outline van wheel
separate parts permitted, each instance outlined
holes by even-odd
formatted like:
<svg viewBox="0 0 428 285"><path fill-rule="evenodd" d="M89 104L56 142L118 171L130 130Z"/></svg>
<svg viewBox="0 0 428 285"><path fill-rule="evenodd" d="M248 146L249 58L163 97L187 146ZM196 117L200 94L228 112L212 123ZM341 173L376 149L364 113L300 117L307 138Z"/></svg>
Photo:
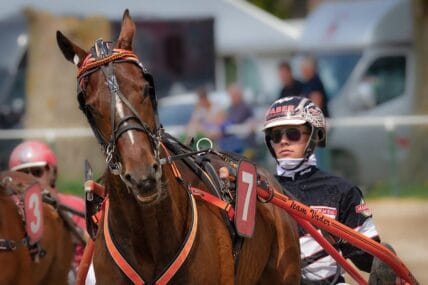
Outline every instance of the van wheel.
<svg viewBox="0 0 428 285"><path fill-rule="evenodd" d="M344 151L338 150L331 150L331 165L332 173L338 176L344 177L345 178L358 185L361 181L360 180L358 168L357 164L357 160L350 154Z"/></svg>

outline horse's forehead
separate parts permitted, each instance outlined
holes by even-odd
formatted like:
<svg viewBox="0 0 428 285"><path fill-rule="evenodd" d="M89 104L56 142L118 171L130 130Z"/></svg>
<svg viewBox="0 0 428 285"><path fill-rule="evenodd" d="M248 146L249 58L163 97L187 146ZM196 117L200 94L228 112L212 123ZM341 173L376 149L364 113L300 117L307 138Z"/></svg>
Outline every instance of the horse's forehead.
<svg viewBox="0 0 428 285"><path fill-rule="evenodd" d="M135 63L127 62L123 62L119 63L114 63L113 74L116 79L120 85L119 87L122 89L128 86L130 87L134 86L143 85L148 82L143 73L141 69ZM97 76L90 76L95 79L94 84L95 89L98 88L99 81L101 81L102 86L106 86L107 79L104 73L100 70L94 74L92 74ZM88 81L88 86L91 85L91 80ZM128 84L132 82L135 84Z"/></svg>
<svg viewBox="0 0 428 285"><path fill-rule="evenodd" d="M117 83L119 90L118 90L122 95L128 99L132 99L133 95L134 96L140 95L140 89L144 87L148 83L142 74L142 72L136 68L133 68L131 64L116 64L114 67L114 79ZM108 80L100 70L96 75L91 77L87 84L87 93L89 98L85 98L90 100L91 94L95 95L92 100L100 100L109 103L111 99L113 94L109 87ZM100 105L101 109L106 106Z"/></svg>
<svg viewBox="0 0 428 285"><path fill-rule="evenodd" d="M120 80L140 82L143 84L147 81L144 77L143 73L139 67L135 64L130 62L125 62L127 63L120 64L116 64L115 67L115 74L118 78Z"/></svg>

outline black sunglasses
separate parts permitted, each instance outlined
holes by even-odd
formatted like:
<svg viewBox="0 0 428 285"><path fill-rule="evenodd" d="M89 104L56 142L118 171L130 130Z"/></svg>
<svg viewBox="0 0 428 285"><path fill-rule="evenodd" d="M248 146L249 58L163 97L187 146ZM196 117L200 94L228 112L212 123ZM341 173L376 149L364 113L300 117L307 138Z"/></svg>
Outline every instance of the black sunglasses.
<svg viewBox="0 0 428 285"><path fill-rule="evenodd" d="M45 171L45 168L43 167L29 167L31 168L26 168L18 170L20 172L26 173L38 178L42 177Z"/></svg>
<svg viewBox="0 0 428 285"><path fill-rule="evenodd" d="M269 137L272 142L276 144L280 143L282 139L283 136L285 135L288 140L291 141L295 142L300 140L302 133L299 128L282 128L278 129L275 129L270 132Z"/></svg>

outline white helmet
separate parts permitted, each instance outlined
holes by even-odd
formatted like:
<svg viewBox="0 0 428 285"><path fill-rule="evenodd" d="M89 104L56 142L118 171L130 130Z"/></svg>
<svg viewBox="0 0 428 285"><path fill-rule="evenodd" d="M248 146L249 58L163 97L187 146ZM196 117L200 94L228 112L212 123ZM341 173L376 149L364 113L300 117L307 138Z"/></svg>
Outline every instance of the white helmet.
<svg viewBox="0 0 428 285"><path fill-rule="evenodd" d="M297 96L291 96L289 97L285 97L277 100L270 106L265 115L265 121L263 129L265 133L265 141L272 155L275 157L275 154L271 145L271 140L269 136L269 130L274 127L285 125L301 125L306 124L311 127L311 135L305 150L305 157L309 157L313 152L316 146L325 147L326 143L326 124L324 116L321 109L314 103L305 97Z"/></svg>

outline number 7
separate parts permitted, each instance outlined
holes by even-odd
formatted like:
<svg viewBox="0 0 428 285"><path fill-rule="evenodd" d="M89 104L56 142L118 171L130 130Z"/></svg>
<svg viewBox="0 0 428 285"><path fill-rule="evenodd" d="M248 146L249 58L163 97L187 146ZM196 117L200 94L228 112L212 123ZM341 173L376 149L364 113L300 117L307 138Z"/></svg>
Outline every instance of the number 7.
<svg viewBox="0 0 428 285"><path fill-rule="evenodd" d="M248 211L250 202L250 198L253 190L254 189L253 184L253 179L254 175L251 173L244 171L242 173L242 182L246 183L248 186L245 198L243 211L242 218L243 221L247 221L248 215Z"/></svg>

